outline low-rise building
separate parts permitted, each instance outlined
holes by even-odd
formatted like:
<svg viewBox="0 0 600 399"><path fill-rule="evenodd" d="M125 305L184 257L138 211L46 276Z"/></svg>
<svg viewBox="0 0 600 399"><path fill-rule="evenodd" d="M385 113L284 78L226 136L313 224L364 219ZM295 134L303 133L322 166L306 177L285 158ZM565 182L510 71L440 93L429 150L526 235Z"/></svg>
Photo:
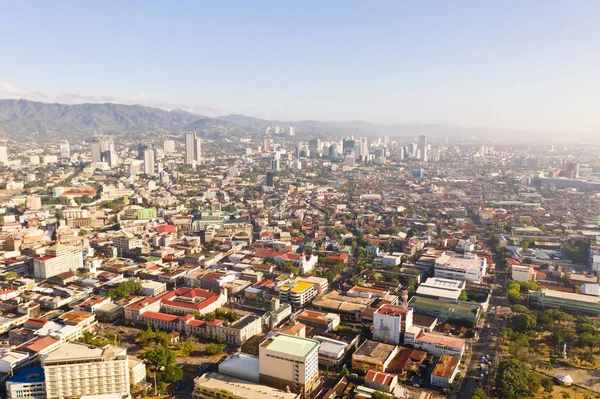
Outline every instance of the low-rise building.
<svg viewBox="0 0 600 399"><path fill-rule="evenodd" d="M444 355L449 355L457 357L460 359L464 355L465 347L465 342L463 339L434 333L428 333L420 331L418 328L413 327L405 333L405 345L409 345L415 348L423 350L432 355L437 357L441 357Z"/></svg>
<svg viewBox="0 0 600 399"><path fill-rule="evenodd" d="M46 398L46 392L44 372L43 368L37 367L26 367L11 377L6 383L6 393L8 399L37 399Z"/></svg>
<svg viewBox="0 0 600 399"><path fill-rule="evenodd" d="M396 346L368 340L366 340L356 351L352 356L352 370L366 372L369 370L373 370L385 372L398 351L398 347Z"/></svg>
<svg viewBox="0 0 600 399"><path fill-rule="evenodd" d="M192 394L192 399L217 399L224 398L247 399L254 399L258 398L265 399L300 399L301 395L298 393L293 393L278 389L268 386L218 373L211 372L195 378L194 381L194 390Z"/></svg>
<svg viewBox="0 0 600 399"><path fill-rule="evenodd" d="M413 316L413 309L407 307L391 305L386 304L377 309L373 316L373 338L376 340L391 344L399 345L402 341L405 330L412 326Z"/></svg>
<svg viewBox="0 0 600 399"><path fill-rule="evenodd" d="M253 315L246 315L237 321L228 325L224 323L217 327L217 336L220 341L232 345L242 345L249 339L261 333L262 331L262 321L260 317Z"/></svg>
<svg viewBox="0 0 600 399"><path fill-rule="evenodd" d="M454 356L448 355L443 355L439 360L433 370L431 374L431 384L438 387L447 388L453 383L456 376L459 370L460 358Z"/></svg>
<svg viewBox="0 0 600 399"><path fill-rule="evenodd" d="M511 276L513 280L522 282L526 282L535 281L536 275L533 266L529 265L511 265Z"/></svg>
<svg viewBox="0 0 600 399"><path fill-rule="evenodd" d="M558 309L579 314L600 315L600 297L552 290L548 289L544 289L536 291L529 291L529 300L531 304L543 307L555 308Z"/></svg>

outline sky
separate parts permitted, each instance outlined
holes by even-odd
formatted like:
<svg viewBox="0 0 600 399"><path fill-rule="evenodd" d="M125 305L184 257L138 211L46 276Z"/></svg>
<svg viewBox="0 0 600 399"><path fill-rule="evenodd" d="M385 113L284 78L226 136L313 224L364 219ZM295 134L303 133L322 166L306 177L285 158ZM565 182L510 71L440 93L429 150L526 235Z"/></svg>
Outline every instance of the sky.
<svg viewBox="0 0 600 399"><path fill-rule="evenodd" d="M600 134L600 1L521 0L483 1L300 1L124 1L21 1L0 0L0 98L22 98L69 103L90 102L136 103L168 109L180 108L210 116L235 113L278 120L359 120L387 124L426 123L594 133Z"/></svg>

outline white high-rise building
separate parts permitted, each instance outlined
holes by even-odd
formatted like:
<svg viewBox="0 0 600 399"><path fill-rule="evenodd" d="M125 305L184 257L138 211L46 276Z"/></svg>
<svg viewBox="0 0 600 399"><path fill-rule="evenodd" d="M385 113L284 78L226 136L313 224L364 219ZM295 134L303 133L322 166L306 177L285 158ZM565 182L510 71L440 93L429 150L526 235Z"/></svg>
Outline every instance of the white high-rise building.
<svg viewBox="0 0 600 399"><path fill-rule="evenodd" d="M5 146L0 146L0 163L5 164L8 162L8 158L7 147Z"/></svg>
<svg viewBox="0 0 600 399"><path fill-rule="evenodd" d="M279 387L284 389L288 388L299 393L309 393L319 383L318 362L318 354L320 343L316 340L279 333L263 341L259 347L259 377L261 382L267 385Z"/></svg>
<svg viewBox="0 0 600 399"><path fill-rule="evenodd" d="M58 243L47 249L45 255L38 257L34 259L34 278L39 279L45 279L69 271L76 271L78 268L83 267L83 261L82 252L73 247Z"/></svg>
<svg viewBox="0 0 600 399"><path fill-rule="evenodd" d="M294 136L295 134L295 128L290 126L289 129L289 136Z"/></svg>
<svg viewBox="0 0 600 399"><path fill-rule="evenodd" d="M57 349L42 357L42 364L45 376L46 394L46 399L59 399L77 397L88 395L102 395L111 394L130 395L130 376L126 349L110 345L102 348L73 343L67 343Z"/></svg>
<svg viewBox="0 0 600 399"><path fill-rule="evenodd" d="M155 166L154 151L150 149L146 149L144 152L144 172L146 175L150 175L154 173L155 168L153 167Z"/></svg>
<svg viewBox="0 0 600 399"><path fill-rule="evenodd" d="M68 142L63 142L65 143L60 143L59 147L60 149L60 157L62 160L69 159L70 157L70 146Z"/></svg>
<svg viewBox="0 0 600 399"><path fill-rule="evenodd" d="M165 140L163 145L163 149L165 154L170 154L174 152L175 152L175 142L172 140Z"/></svg>
<svg viewBox="0 0 600 399"><path fill-rule="evenodd" d="M185 134L185 163L194 166L198 165L202 163L202 152L201 139L197 137L195 132L190 132Z"/></svg>
<svg viewBox="0 0 600 399"><path fill-rule="evenodd" d="M427 160L427 150L428 152L427 145L427 140L426 136L422 135L419 138L418 150L420 150L420 159L426 162Z"/></svg>
<svg viewBox="0 0 600 399"><path fill-rule="evenodd" d="M107 163L111 167L115 167L118 163L118 157L115 149L114 142L113 138L107 137L94 137L91 147L92 162L96 163L103 162Z"/></svg>

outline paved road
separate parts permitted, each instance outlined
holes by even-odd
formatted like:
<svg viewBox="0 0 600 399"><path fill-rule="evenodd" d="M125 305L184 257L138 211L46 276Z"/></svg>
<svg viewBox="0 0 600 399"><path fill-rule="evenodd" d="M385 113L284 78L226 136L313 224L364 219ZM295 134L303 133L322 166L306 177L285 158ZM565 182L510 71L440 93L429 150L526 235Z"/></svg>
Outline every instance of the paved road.
<svg viewBox="0 0 600 399"><path fill-rule="evenodd" d="M484 327L480 329L480 340L471 344L471 358L464 378L457 396L458 399L470 399L475 389L485 384L485 378L490 378L493 373L491 371L488 377L481 378L482 370L484 371L490 366L481 364L482 356L497 356L498 342L498 335L500 330L504 325L504 320L498 316L496 310L488 313ZM490 309L500 306L504 307L507 306L506 300L502 288L506 279L504 275L498 275L492 285L494 290L490 302ZM491 328L486 328L488 324Z"/></svg>

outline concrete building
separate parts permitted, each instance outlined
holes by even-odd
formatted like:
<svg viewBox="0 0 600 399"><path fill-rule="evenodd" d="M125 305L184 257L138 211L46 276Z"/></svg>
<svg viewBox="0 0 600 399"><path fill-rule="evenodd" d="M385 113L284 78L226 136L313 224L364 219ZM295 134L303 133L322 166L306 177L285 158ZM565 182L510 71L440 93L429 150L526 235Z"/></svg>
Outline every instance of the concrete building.
<svg viewBox="0 0 600 399"><path fill-rule="evenodd" d="M412 326L413 318L413 309L406 307L390 305L383 305L374 312L373 319L373 328L374 326L373 337L374 340L381 341L386 343L398 345L402 343L404 332Z"/></svg>
<svg viewBox="0 0 600 399"><path fill-rule="evenodd" d="M428 298L417 296L413 296L409 301L408 306L414 309L414 312L437 318L442 321L456 322L462 324L467 324L472 326L476 325L481 315L481 308L479 305L466 302L460 302L454 303Z"/></svg>
<svg viewBox="0 0 600 399"><path fill-rule="evenodd" d="M220 341L232 345L242 345L249 339L262 332L262 321L260 317L251 314L243 317L237 321L227 325L222 324L217 327L217 336Z"/></svg>
<svg viewBox="0 0 600 399"><path fill-rule="evenodd" d="M278 389L265 385L218 373L211 372L195 378L194 381L194 390L192 394L192 399L234 398L239 399L300 399L301 395L298 393L293 393Z"/></svg>
<svg viewBox="0 0 600 399"><path fill-rule="evenodd" d="M280 333L276 333L263 341L259 346L259 363L260 381L265 384L283 388L289 387L292 391L307 394L319 383L318 360L319 341Z"/></svg>
<svg viewBox="0 0 600 399"><path fill-rule="evenodd" d="M511 276L513 280L523 282L528 282L536 280L536 275L532 266L528 265L511 265Z"/></svg>
<svg viewBox="0 0 600 399"><path fill-rule="evenodd" d="M77 248L58 243L47 249L45 255L39 257L34 259L34 277L37 279L45 279L65 272L74 271L83 266L83 260L82 253Z"/></svg>
<svg viewBox="0 0 600 399"><path fill-rule="evenodd" d="M424 282L419 285L416 292L416 295L423 297L442 300L442 301L457 302L462 292L466 286L466 282L464 281L430 277Z"/></svg>
<svg viewBox="0 0 600 399"><path fill-rule="evenodd" d="M150 149L146 149L143 154L144 158L144 172L146 175L150 175L154 174L155 168L155 156L154 151Z"/></svg>
<svg viewBox="0 0 600 399"><path fill-rule="evenodd" d="M438 362L434 368L431 374L431 384L438 387L447 388L453 383L456 376L459 370L460 358L454 356L448 355L443 355Z"/></svg>
<svg viewBox="0 0 600 399"><path fill-rule="evenodd" d="M0 164L7 164L8 162L8 156L7 147L5 146L0 146Z"/></svg>
<svg viewBox="0 0 600 399"><path fill-rule="evenodd" d="M201 140L197 137L195 132L190 132L185 134L185 163L193 166L200 165L202 161L202 155Z"/></svg>
<svg viewBox="0 0 600 399"><path fill-rule="evenodd" d="M314 285L307 282L300 281L289 285L283 285L279 287L279 297L282 302L286 302L296 307L303 307L309 303L313 299L317 296L317 292Z"/></svg>
<svg viewBox="0 0 600 399"><path fill-rule="evenodd" d="M39 367L28 367L23 369L9 379L6 383L6 393L8 399L39 399L46 398L46 392L44 370Z"/></svg>
<svg viewBox="0 0 600 399"><path fill-rule="evenodd" d="M388 367L398 352L398 348L397 346L366 340L356 351L352 356L352 370L366 372L369 370L373 370L385 372Z"/></svg>
<svg viewBox="0 0 600 399"><path fill-rule="evenodd" d="M47 399L61 399L67 397L78 397L86 395L117 394L130 394L130 376L126 349L109 345L103 348L91 347L83 344L67 343L54 351L42 357L42 365L44 369Z"/></svg>
<svg viewBox="0 0 600 399"><path fill-rule="evenodd" d="M529 300L531 304L544 307L554 308L578 314L600 315L600 297L595 296L572 293L557 291L546 289L535 291L529 291Z"/></svg>
<svg viewBox="0 0 600 399"><path fill-rule="evenodd" d="M457 280L471 281L481 283L487 272L487 262L485 257L480 258L476 256L455 257L451 257L446 254L444 254L435 260L435 277Z"/></svg>
<svg viewBox="0 0 600 399"><path fill-rule="evenodd" d="M165 154L171 154L175 152L175 142L172 140L165 140L163 144L163 150Z"/></svg>
<svg viewBox="0 0 600 399"><path fill-rule="evenodd" d="M405 333L405 344L424 351L437 357L441 357L444 355L449 355L457 357L461 359L464 354L465 348L465 341L462 339L444 335L423 332L418 328L412 327Z"/></svg>

